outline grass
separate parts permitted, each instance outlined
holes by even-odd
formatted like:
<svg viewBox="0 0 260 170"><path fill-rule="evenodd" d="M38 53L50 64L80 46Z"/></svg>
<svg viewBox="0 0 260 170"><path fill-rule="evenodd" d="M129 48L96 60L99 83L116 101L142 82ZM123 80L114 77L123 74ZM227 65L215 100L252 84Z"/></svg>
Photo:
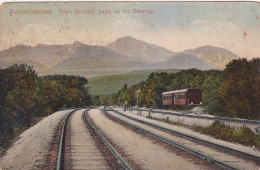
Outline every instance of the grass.
<svg viewBox="0 0 260 170"><path fill-rule="evenodd" d="M260 136L256 134L250 129L246 127L234 128L221 122L217 121L216 121L213 123L208 127L204 127L196 126L192 127L193 130L206 134L213 136L218 139L235 143L239 143L243 145L259 147L260 145Z"/></svg>
<svg viewBox="0 0 260 170"><path fill-rule="evenodd" d="M18 128L14 129L13 133L11 134L6 135L5 137L1 139L0 144L0 157L2 157L6 152L11 145L17 138L20 134L21 134L26 130L38 123L40 121L46 117L40 117L35 119L34 119L30 122L26 124L21 126Z"/></svg>
<svg viewBox="0 0 260 170"><path fill-rule="evenodd" d="M218 121L213 122L210 126L206 127L196 126L191 126L184 124L180 121L175 122L171 121L168 120L170 119L164 119L152 117L146 117L148 118L156 120L170 124L187 128L198 132L212 136L215 138L234 143L238 143L247 146L252 146L256 147L256 149L260 150L260 135L256 134L250 129L246 127L234 128Z"/></svg>
<svg viewBox="0 0 260 170"><path fill-rule="evenodd" d="M153 72L162 72L173 73L178 71L176 70L138 70L127 73L116 75L110 75L99 77L94 78L90 78L88 79L89 81L86 87L88 87L90 95L110 95L116 92L122 88L122 85L126 83L128 86L129 87L133 85L137 84L143 81L147 80L148 76Z"/></svg>

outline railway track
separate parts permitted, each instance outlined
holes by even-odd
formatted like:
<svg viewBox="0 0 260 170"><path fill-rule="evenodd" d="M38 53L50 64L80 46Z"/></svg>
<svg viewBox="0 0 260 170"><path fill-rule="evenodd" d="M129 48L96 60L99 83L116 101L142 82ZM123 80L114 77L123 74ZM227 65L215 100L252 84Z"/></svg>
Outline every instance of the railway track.
<svg viewBox="0 0 260 170"><path fill-rule="evenodd" d="M98 130L91 122L88 117L87 113L89 109L83 110L75 110L69 113L65 118L60 139L59 151L57 157L56 170L65 169L127 169L131 170L131 168L115 150L112 146L102 135Z"/></svg>
<svg viewBox="0 0 260 170"><path fill-rule="evenodd" d="M111 108L108 111L104 110L105 113L109 116L118 121L122 122L127 125L135 128L142 132L154 137L183 150L192 154L198 157L214 164L222 168L227 169L248 169L243 166L243 162L251 161L256 162L256 163L260 161L260 158L257 156L231 149L232 148L225 147L191 136L178 132L172 131L174 130L169 129L134 118L121 113ZM184 140L182 139L178 139L179 142L174 141L152 132L143 127L138 126L135 122L134 124L133 121L158 130L169 133L172 135L178 136L178 138L184 138ZM211 151L211 154L214 155L213 157L209 156L210 155L205 152L196 150L196 147L201 148L197 146L199 145L205 145L209 147L215 148L214 152ZM228 160L222 159L221 161L221 154L227 156L224 154L229 154L229 152L230 152L232 156L225 158ZM254 162L253 166L251 163L248 167L253 167L258 170L259 166L260 165L256 166ZM120 117L111 114L110 111L111 111L121 116L118 116ZM193 148L189 146L192 145L198 145L194 147ZM234 160L236 161L232 162L231 158L236 159ZM121 117L125 117L127 119L122 119ZM244 161L245 158L248 158L247 161ZM129 122L129 120L132 120L132 123ZM236 156L237 154L241 156L237 157ZM200 149L203 150L203 147ZM242 160L242 162L238 162ZM229 164L225 163L228 162Z"/></svg>
<svg viewBox="0 0 260 170"><path fill-rule="evenodd" d="M110 108L112 111L122 116L126 117L130 119L147 125L153 127L170 133L176 135L182 136L198 142L210 145L211 146L217 147L221 149L235 153L253 160L258 161L260 162L260 157L255 155L254 155L244 152L237 150L221 145L208 141L201 139L197 137L186 134L181 132L175 131L171 129L168 129L164 127L154 124L141 120L128 116L118 111L111 108Z"/></svg>
<svg viewBox="0 0 260 170"><path fill-rule="evenodd" d="M140 109L134 108L132 109L134 110L143 111L153 113L158 113L162 114L171 115L182 117L186 117L200 119L210 120L217 121L227 121L237 123L246 124L250 124L260 126L260 121L254 120L247 120L231 118L219 117L215 117L199 116L191 115L176 113L169 112L165 111L161 111L152 109L144 109L138 108Z"/></svg>

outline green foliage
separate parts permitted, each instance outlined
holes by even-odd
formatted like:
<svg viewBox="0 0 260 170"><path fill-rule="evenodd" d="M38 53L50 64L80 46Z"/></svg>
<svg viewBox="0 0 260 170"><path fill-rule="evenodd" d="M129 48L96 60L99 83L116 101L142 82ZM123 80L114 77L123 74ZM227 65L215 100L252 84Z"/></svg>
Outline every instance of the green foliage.
<svg viewBox="0 0 260 170"><path fill-rule="evenodd" d="M124 84L123 85L121 89L121 91L127 90L127 84L126 83Z"/></svg>
<svg viewBox="0 0 260 170"><path fill-rule="evenodd" d="M129 101L131 106L135 105L149 107L161 107L161 96L162 92L169 90L194 87L195 88L200 88L204 85L204 81L206 77L210 73L195 69L190 69L188 70L183 70L176 73L171 73L159 72L161 73L152 72L148 77L147 81L143 82L131 87L126 90L121 90L117 93L112 95L113 104L122 104L122 99ZM138 104L137 101L137 91L141 91L138 94ZM116 97L117 97L121 102L117 102Z"/></svg>
<svg viewBox="0 0 260 170"><path fill-rule="evenodd" d="M96 95L98 96L92 97L91 104L93 106L100 106L101 105L101 101L100 96Z"/></svg>
<svg viewBox="0 0 260 170"><path fill-rule="evenodd" d="M88 94L87 89L83 87L88 81L85 78L76 76L56 75L52 75L54 76L47 76L41 77L41 78L40 97L44 105L51 107L56 110L57 108L64 107L78 107L88 105L90 105L90 97Z"/></svg>
<svg viewBox="0 0 260 170"><path fill-rule="evenodd" d="M210 113L221 113L221 107L219 101L217 88L219 87L223 80L223 75L222 71L208 71L207 75L205 79L201 89L203 90L202 95L202 101L203 105L209 112Z"/></svg>
<svg viewBox="0 0 260 170"><path fill-rule="evenodd" d="M220 86L219 85L218 91L220 99L220 103L223 109L222 114L224 116L232 117L236 117L250 119L260 119L260 109L259 105L260 101L260 97L259 93L260 85L259 80L260 74L259 70L260 66L260 58L248 62L246 59L233 60L233 61L229 63L224 71L224 79Z"/></svg>
<svg viewBox="0 0 260 170"><path fill-rule="evenodd" d="M126 86L111 96L111 104L116 105L122 105L126 100L131 106L136 105L144 107L155 107L159 108L162 107L161 102L161 96L164 91L174 90L188 88L199 88L202 92L202 105L208 110L210 114L215 114L221 116L235 117L239 118L254 119L260 119L260 58L249 61L245 59L234 60L230 63L229 63L224 71L215 70L203 71L196 69L183 70L175 73L171 73L159 72L161 73L152 72L146 81L130 87L126 89ZM137 90L138 91L138 103L137 100Z"/></svg>
<svg viewBox="0 0 260 170"><path fill-rule="evenodd" d="M21 65L14 65L9 67L5 69L0 69L0 122L1 120L0 129L0 139L4 136L10 136L10 134L14 133L16 129L26 124L37 117L44 116L51 114L61 108L66 107L79 107L83 106L90 105L90 97L87 90L84 86L88 81L83 77L60 75L37 77L37 73L29 66L23 64Z"/></svg>
<svg viewBox="0 0 260 170"><path fill-rule="evenodd" d="M0 92L0 104L2 107L3 115L4 119L8 119L13 122L14 121L19 122L19 123L30 119L34 116L33 112L37 104L37 75L35 71L30 67L26 65L13 65L6 69L0 70L0 87L1 85Z"/></svg>
<svg viewBox="0 0 260 170"><path fill-rule="evenodd" d="M107 96L100 96L100 105L106 106L107 104L108 106L109 101L109 97Z"/></svg>
<svg viewBox="0 0 260 170"><path fill-rule="evenodd" d="M141 90L139 97L140 97L139 104L143 106L150 107L160 107L161 105L161 93L166 90L166 86L170 84L170 80L171 74L163 73L151 73L147 80L142 87Z"/></svg>
<svg viewBox="0 0 260 170"><path fill-rule="evenodd" d="M237 129L233 128L230 126L225 124L218 121L216 121L213 123L208 127L194 127L192 128L203 133L204 133L226 141L243 144L244 145L255 146L259 146L260 144L260 137L256 134L250 129L246 127L241 127Z"/></svg>
<svg viewBox="0 0 260 170"><path fill-rule="evenodd" d="M205 77L203 73L203 71L196 69L191 69L187 70L183 70L179 72L174 75L173 74L171 85L170 87L175 89L192 88L200 88L202 85L204 81Z"/></svg>

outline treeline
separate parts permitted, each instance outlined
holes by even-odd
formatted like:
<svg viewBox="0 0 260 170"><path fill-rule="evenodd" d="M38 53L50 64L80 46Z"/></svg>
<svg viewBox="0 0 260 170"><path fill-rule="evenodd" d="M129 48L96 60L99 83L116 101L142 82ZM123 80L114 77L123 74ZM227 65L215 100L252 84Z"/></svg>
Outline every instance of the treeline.
<svg viewBox="0 0 260 170"><path fill-rule="evenodd" d="M248 61L243 59L234 60L229 63L223 71L215 70L203 71L195 69L183 70L176 73L151 73L146 81L130 87L128 89L126 84L116 93L109 97L106 97L107 101L103 102L103 104L120 105L125 104L133 106L137 105L143 107L151 107L162 108L161 96L162 92L178 89L191 88L198 88L202 90L202 101L203 105L211 114L215 114L221 116L250 119L260 119L260 59L259 58Z"/></svg>
<svg viewBox="0 0 260 170"><path fill-rule="evenodd" d="M56 111L62 108L77 107L83 106L90 105L90 97L87 91L84 86L88 81L86 78L75 76L57 75L37 77L37 73L30 66L24 65L14 65L4 69L0 69L0 138L12 134L13 130L29 122L38 117L46 116L51 114Z"/></svg>

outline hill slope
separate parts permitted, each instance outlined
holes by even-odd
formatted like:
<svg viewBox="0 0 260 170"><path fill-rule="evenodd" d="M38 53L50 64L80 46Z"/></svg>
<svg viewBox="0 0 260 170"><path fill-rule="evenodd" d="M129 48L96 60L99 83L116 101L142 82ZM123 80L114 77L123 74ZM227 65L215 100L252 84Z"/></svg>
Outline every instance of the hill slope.
<svg viewBox="0 0 260 170"><path fill-rule="evenodd" d="M193 56L188 54L179 53L174 57L166 61L159 63L153 66L159 69L173 69L171 68L178 69L186 69L197 68L202 70L213 69L215 68L208 65L208 64L201 60L196 57Z"/></svg>
<svg viewBox="0 0 260 170"><path fill-rule="evenodd" d="M237 59L238 57L237 55L223 48L215 47L211 46L207 45L209 46L204 46L191 50L182 51L184 52L182 53L189 54L195 56L203 61L216 68L220 69L224 69L227 63L234 59Z"/></svg>
<svg viewBox="0 0 260 170"><path fill-rule="evenodd" d="M138 84L139 82L147 80L148 76L153 72L166 72L171 73L179 71L177 70L138 70L127 73L116 75L110 75L99 77L94 78L90 78L86 87L88 87L91 95L110 95L116 92L120 89L121 89L122 85L126 83L129 87L133 85Z"/></svg>
<svg viewBox="0 0 260 170"><path fill-rule="evenodd" d="M42 70L44 70L53 66L59 63L70 56L70 45L44 45L40 44L34 47L23 45L18 45L2 51L0 51L0 59L1 67L7 67L10 65L15 64L26 63L26 64L34 66L37 71Z"/></svg>
<svg viewBox="0 0 260 170"><path fill-rule="evenodd" d="M53 66L52 71L60 71L64 70L68 71L83 70L87 71L88 70L97 70L101 71L108 70L115 70L122 69L120 70L136 69L139 67L147 65L145 63L141 63L136 60L136 58L129 57L111 50L106 48L102 46L93 46L87 45L77 42L76 41L73 45L73 50L70 56L65 60L54 67Z"/></svg>

